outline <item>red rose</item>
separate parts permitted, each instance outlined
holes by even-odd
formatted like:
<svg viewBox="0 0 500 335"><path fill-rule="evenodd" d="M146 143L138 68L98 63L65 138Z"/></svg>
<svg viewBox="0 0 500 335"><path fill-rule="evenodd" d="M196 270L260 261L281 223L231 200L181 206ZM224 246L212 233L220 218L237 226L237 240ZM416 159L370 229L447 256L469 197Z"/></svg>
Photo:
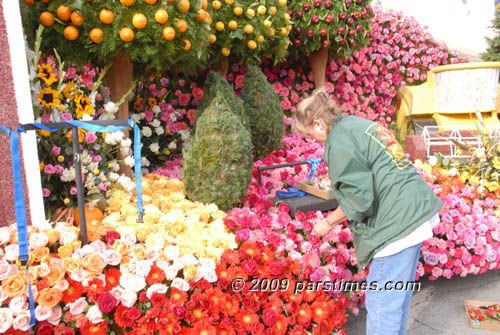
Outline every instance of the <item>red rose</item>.
<svg viewBox="0 0 500 335"><path fill-rule="evenodd" d="M265 328L263 324L259 322L255 322L257 323L253 323L250 327L251 333L254 335L259 335L263 333L264 329Z"/></svg>
<svg viewBox="0 0 500 335"><path fill-rule="evenodd" d="M63 335L75 335L75 333L74 329L69 327L65 327L63 331Z"/></svg>
<svg viewBox="0 0 500 335"><path fill-rule="evenodd" d="M255 274L257 271L258 267L255 261L251 260L246 260L242 262L242 267L246 274L250 275L250 276Z"/></svg>
<svg viewBox="0 0 500 335"><path fill-rule="evenodd" d="M202 291L205 291L211 288L212 288L212 284L205 279L200 279L197 283L198 288Z"/></svg>
<svg viewBox="0 0 500 335"><path fill-rule="evenodd" d="M117 305L118 301L117 300L111 293L107 292L103 294L98 298L98 306L101 312L107 314L113 311Z"/></svg>
<svg viewBox="0 0 500 335"><path fill-rule="evenodd" d="M278 262L272 262L269 266L269 271L270 275L274 276L278 276L282 274L283 269L282 265Z"/></svg>
<svg viewBox="0 0 500 335"><path fill-rule="evenodd" d="M138 319L142 316L142 311L135 307L131 307L125 314L124 316L124 320L129 324L133 324L133 320L134 321Z"/></svg>
<svg viewBox="0 0 500 335"><path fill-rule="evenodd" d="M227 217L225 218L224 219L224 223L227 228L227 229L232 231L237 229L238 228L238 224L233 220Z"/></svg>
<svg viewBox="0 0 500 335"><path fill-rule="evenodd" d="M220 318L218 314L210 314L208 318L209 323L212 324L216 324L219 320Z"/></svg>
<svg viewBox="0 0 500 335"><path fill-rule="evenodd" d="M217 287L222 290L228 289L227 288L229 285L229 281L223 278L221 278L217 280Z"/></svg>
<svg viewBox="0 0 500 335"><path fill-rule="evenodd" d="M207 310L208 311L212 309L214 304L212 300L210 299L202 299L200 305L203 310Z"/></svg>
<svg viewBox="0 0 500 335"><path fill-rule="evenodd" d="M106 241L109 245L113 245L115 240L120 239L120 237L121 237L119 233L115 231L107 231L106 234L105 239Z"/></svg>
<svg viewBox="0 0 500 335"><path fill-rule="evenodd" d="M186 317L187 309L180 305L176 305L175 307L174 305L173 311L174 315L180 319L182 319Z"/></svg>
<svg viewBox="0 0 500 335"><path fill-rule="evenodd" d="M317 218L317 214L316 213L312 211L308 211L306 214L307 218L309 219L313 219Z"/></svg>
<svg viewBox="0 0 500 335"><path fill-rule="evenodd" d="M287 204L282 202L282 203L279 204L278 208L280 212L289 212L289 210L290 210L288 205Z"/></svg>
<svg viewBox="0 0 500 335"><path fill-rule="evenodd" d="M53 334L54 326L49 323L45 321L38 323L38 328L36 333L39 335L51 335Z"/></svg>
<svg viewBox="0 0 500 335"><path fill-rule="evenodd" d="M266 326L273 326L276 321L276 317L275 313L271 310L264 310L263 313L263 321Z"/></svg>
<svg viewBox="0 0 500 335"><path fill-rule="evenodd" d="M186 308L189 310L193 310L197 307L198 303L192 300L191 300L187 302L186 303Z"/></svg>
<svg viewBox="0 0 500 335"><path fill-rule="evenodd" d="M172 332L175 334L177 334L181 332L181 326L177 323L175 323L172 327Z"/></svg>
<svg viewBox="0 0 500 335"><path fill-rule="evenodd" d="M158 308L163 307L167 300L166 296L163 294L157 293L153 293L151 297L151 302L153 306Z"/></svg>
<svg viewBox="0 0 500 335"><path fill-rule="evenodd" d="M142 291L139 295L139 298L138 298L140 302L145 302L149 301L149 298L147 297L147 293L146 291Z"/></svg>
<svg viewBox="0 0 500 335"><path fill-rule="evenodd" d="M245 296L243 299L242 304L243 309L246 310L253 312L255 312L258 308L258 307L253 297L249 296Z"/></svg>

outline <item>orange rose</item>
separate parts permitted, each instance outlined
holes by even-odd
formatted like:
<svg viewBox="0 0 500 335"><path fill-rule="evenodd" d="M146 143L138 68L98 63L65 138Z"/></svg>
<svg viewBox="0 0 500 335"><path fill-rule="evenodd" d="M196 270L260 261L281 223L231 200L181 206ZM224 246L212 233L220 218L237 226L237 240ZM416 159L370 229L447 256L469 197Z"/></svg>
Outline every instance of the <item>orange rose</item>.
<svg viewBox="0 0 500 335"><path fill-rule="evenodd" d="M10 297L10 298L22 295L26 291L27 285L27 281L25 277L25 273L23 273L19 272L19 273L13 276L9 277L2 281L1 289L8 295L6 296Z"/></svg>
<svg viewBox="0 0 500 335"><path fill-rule="evenodd" d="M53 263L53 264L50 265L50 271L48 275L45 279L48 281L50 286L54 285L55 283L63 278L64 278L65 271L62 267L57 265Z"/></svg>
<svg viewBox="0 0 500 335"><path fill-rule="evenodd" d="M80 259L71 257L68 258L66 258L62 259L62 268L64 268L68 274L76 271L83 267Z"/></svg>
<svg viewBox="0 0 500 335"><path fill-rule="evenodd" d="M10 239L10 244L18 244L18 235L17 230L15 230L11 232Z"/></svg>
<svg viewBox="0 0 500 335"><path fill-rule="evenodd" d="M145 246L138 245L134 247L132 251L133 256L138 260L142 260L146 259L147 253L145 248L143 247Z"/></svg>
<svg viewBox="0 0 500 335"><path fill-rule="evenodd" d="M66 258L71 257L73 250L73 246L69 244L64 244L66 245L61 246L58 248L58 252L59 256L63 259Z"/></svg>
<svg viewBox="0 0 500 335"><path fill-rule="evenodd" d="M35 262L40 263L42 259L49 255L49 248L45 247L40 247L32 251L32 253L30 253L30 256L33 255L34 259Z"/></svg>
<svg viewBox="0 0 500 335"><path fill-rule="evenodd" d="M136 236L139 242L144 242L149 234L150 233L148 229L140 229L136 232Z"/></svg>
<svg viewBox="0 0 500 335"><path fill-rule="evenodd" d="M101 274L103 269L104 269L105 265L104 259L99 255L97 254L90 254L83 257L83 264L85 268L86 268L91 272L97 274Z"/></svg>
<svg viewBox="0 0 500 335"><path fill-rule="evenodd" d="M61 300L63 296L63 294L60 290L52 288L45 288L39 292L37 299L38 304L43 307L46 307L51 308L56 306Z"/></svg>
<svg viewBox="0 0 500 335"><path fill-rule="evenodd" d="M59 231L55 229L52 229L44 232L48 236L49 240L49 245L52 245L56 243L59 239L60 235Z"/></svg>
<svg viewBox="0 0 500 335"><path fill-rule="evenodd" d="M129 246L125 241L117 240L116 240L113 245L113 249L119 253L123 256L129 253Z"/></svg>
<svg viewBox="0 0 500 335"><path fill-rule="evenodd" d="M38 276L37 269L36 267L29 267L29 277L32 283L36 281Z"/></svg>

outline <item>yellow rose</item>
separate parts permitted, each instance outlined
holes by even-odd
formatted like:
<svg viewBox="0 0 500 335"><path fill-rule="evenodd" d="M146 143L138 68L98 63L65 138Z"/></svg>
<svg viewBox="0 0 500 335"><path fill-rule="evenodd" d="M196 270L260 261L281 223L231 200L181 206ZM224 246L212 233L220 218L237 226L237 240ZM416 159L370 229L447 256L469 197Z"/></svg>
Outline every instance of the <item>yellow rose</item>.
<svg viewBox="0 0 500 335"><path fill-rule="evenodd" d="M67 257L69 258L64 258L62 261L62 266L66 271L69 274L78 270L81 268L82 268L82 263L80 259L79 258Z"/></svg>
<svg viewBox="0 0 500 335"><path fill-rule="evenodd" d="M123 256L129 253L129 246L125 241L117 240L116 240L113 245L113 249L117 252L121 254Z"/></svg>
<svg viewBox="0 0 500 335"><path fill-rule="evenodd" d="M147 252L145 248L141 245L138 245L134 247L132 251L132 255L138 260L142 260L146 259L147 255Z"/></svg>
<svg viewBox="0 0 500 335"><path fill-rule="evenodd" d="M50 252L49 248L45 247L41 247L37 248L30 253L30 256L33 256L35 262L39 263L42 259L48 256Z"/></svg>
<svg viewBox="0 0 500 335"><path fill-rule="evenodd" d="M58 253L59 257L63 259L71 256L73 251L73 246L70 244L66 244L64 245L59 247L58 249Z"/></svg>
<svg viewBox="0 0 500 335"><path fill-rule="evenodd" d="M3 280L1 287L3 292L10 298L22 295L26 292L27 284L26 278L24 273L19 272L18 274L9 277Z"/></svg>
<svg viewBox="0 0 500 335"><path fill-rule="evenodd" d="M55 244L59 239L60 235L60 233L59 231L55 229L51 229L44 232L47 236L48 236L49 240L48 244L51 245Z"/></svg>
<svg viewBox="0 0 500 335"><path fill-rule="evenodd" d="M83 266L89 271L95 274L101 274L103 269L104 269L105 265L104 259L99 255L97 254L90 254L83 257Z"/></svg>
<svg viewBox="0 0 500 335"><path fill-rule="evenodd" d="M46 288L39 292L37 299L38 304L43 307L51 308L57 306L57 305L61 300L63 296L63 293L58 289L50 288Z"/></svg>
<svg viewBox="0 0 500 335"><path fill-rule="evenodd" d="M196 275L197 274L197 270L196 266L192 265L188 265L183 269L184 279L184 280L188 281L188 282L192 280Z"/></svg>

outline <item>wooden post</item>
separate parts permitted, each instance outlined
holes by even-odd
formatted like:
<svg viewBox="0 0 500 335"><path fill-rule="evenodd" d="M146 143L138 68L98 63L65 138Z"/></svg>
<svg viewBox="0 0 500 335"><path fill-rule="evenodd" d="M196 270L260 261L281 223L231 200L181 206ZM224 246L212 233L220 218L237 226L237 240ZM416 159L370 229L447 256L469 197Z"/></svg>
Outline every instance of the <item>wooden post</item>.
<svg viewBox="0 0 500 335"><path fill-rule="evenodd" d="M113 102L118 102L128 90L132 82L133 74L133 64L124 54L119 54L113 59L113 64L106 75L105 79L110 91L110 97ZM119 107L116 118L120 120L127 120L129 117L129 105L127 100ZM132 178L132 168L122 163L120 165L120 173L123 173ZM125 158L118 152L118 159L122 160ZM126 137L128 137L128 131L125 131Z"/></svg>
<svg viewBox="0 0 500 335"><path fill-rule="evenodd" d="M225 59L217 63L212 66L212 70L218 72L225 78L227 77L229 65L229 62L227 58L225 58Z"/></svg>
<svg viewBox="0 0 500 335"><path fill-rule="evenodd" d="M323 87L325 83L325 79L326 67L328 59L328 48L322 46L320 49L310 54L309 59L310 67L311 67L315 84L315 88Z"/></svg>

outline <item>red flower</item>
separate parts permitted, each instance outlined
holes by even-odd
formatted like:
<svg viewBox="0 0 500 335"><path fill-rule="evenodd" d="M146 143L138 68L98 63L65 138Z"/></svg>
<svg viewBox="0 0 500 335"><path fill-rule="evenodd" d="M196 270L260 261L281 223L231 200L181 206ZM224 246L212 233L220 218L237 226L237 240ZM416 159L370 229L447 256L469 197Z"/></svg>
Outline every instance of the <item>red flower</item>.
<svg viewBox="0 0 500 335"><path fill-rule="evenodd" d="M191 332L192 335L214 335L218 334L216 328L204 320L202 321L198 321L194 323L194 326Z"/></svg>
<svg viewBox="0 0 500 335"><path fill-rule="evenodd" d="M106 335L107 330L108 326L108 322L109 321L105 320L97 324L88 323L86 326L81 329L81 334L84 335Z"/></svg>
<svg viewBox="0 0 500 335"><path fill-rule="evenodd" d="M205 291L212 287L212 284L205 279L203 278L197 281L197 286L201 291Z"/></svg>
<svg viewBox="0 0 500 335"><path fill-rule="evenodd" d="M106 291L112 291L110 290L118 285L119 285L119 281L121 276L121 273L119 269L112 268L105 272L106 283L105 288Z"/></svg>
<svg viewBox="0 0 500 335"><path fill-rule="evenodd" d="M270 275L274 276L278 276L282 274L283 270L283 266L282 265L280 262L274 261L276 262L272 262L269 266L269 271Z"/></svg>
<svg viewBox="0 0 500 335"><path fill-rule="evenodd" d="M115 231L107 231L105 237L106 242L110 245L113 245L115 240L120 239L120 237L121 237L119 233Z"/></svg>
<svg viewBox="0 0 500 335"><path fill-rule="evenodd" d="M181 305L175 305L172 310L175 316L179 319L183 319L186 317L187 311L185 307Z"/></svg>
<svg viewBox="0 0 500 335"><path fill-rule="evenodd" d="M302 323L307 323L311 321L312 315L312 311L310 307L307 303L304 303L300 305L300 306L297 313L297 322Z"/></svg>
<svg viewBox="0 0 500 335"><path fill-rule="evenodd" d="M151 302L154 308L155 307L160 308L164 306L167 301L166 295L158 293L153 293L151 297Z"/></svg>
<svg viewBox="0 0 500 335"><path fill-rule="evenodd" d="M239 310L241 311L235 316L235 320L243 326L247 331L251 331L251 324L259 322L259 317L257 314L243 310Z"/></svg>
<svg viewBox="0 0 500 335"><path fill-rule="evenodd" d="M225 302L219 307L221 307L221 311L224 315L233 316L237 314L240 309L239 304L235 299L238 296L235 294L229 294L225 296Z"/></svg>
<svg viewBox="0 0 500 335"><path fill-rule="evenodd" d="M37 334L40 335L52 335L53 333L54 326L49 323L45 321L41 321L43 322L38 323Z"/></svg>
<svg viewBox="0 0 500 335"><path fill-rule="evenodd" d="M327 319L329 315L328 306L326 302L322 301L316 301L311 305L312 313L312 318L315 323L318 323Z"/></svg>
<svg viewBox="0 0 500 335"><path fill-rule="evenodd" d="M287 334L288 325L288 321L286 317L285 316L280 314L280 315L277 316L276 321L273 327L273 329L275 332L275 334L279 334L282 335Z"/></svg>
<svg viewBox="0 0 500 335"><path fill-rule="evenodd" d="M74 302L82 296L83 292L83 287L80 282L75 281L70 279L71 278L67 278L68 284L69 284L68 288L64 293L62 300L65 304L73 303Z"/></svg>
<svg viewBox="0 0 500 335"><path fill-rule="evenodd" d="M114 310L118 303L117 299L116 299L111 293L107 292L99 296L98 302L98 306L101 311L102 312L106 314L110 313Z"/></svg>
<svg viewBox="0 0 500 335"><path fill-rule="evenodd" d="M114 315L114 320L115 322L118 326L124 328L122 327L128 326L128 324L125 318L125 314L127 313L129 309L126 307L120 304L116 309Z"/></svg>
<svg viewBox="0 0 500 335"><path fill-rule="evenodd" d="M256 243L254 242L246 242L242 244L242 245L239 249L240 252L244 252L248 257L254 257L258 255L259 255L259 249Z"/></svg>
<svg viewBox="0 0 500 335"><path fill-rule="evenodd" d="M124 320L126 323L127 324L132 324L142 316L142 314L141 310L133 306L134 307L129 308L124 315Z"/></svg>
<svg viewBox="0 0 500 335"><path fill-rule="evenodd" d="M159 284L166 278L165 276L165 272L160 268L155 265L152 265L149 273L147 277L146 276L146 281L148 285Z"/></svg>
<svg viewBox="0 0 500 335"><path fill-rule="evenodd" d="M250 330L253 335L258 335L263 334L263 332L265 328L263 324L259 322L258 322L251 324Z"/></svg>
<svg viewBox="0 0 500 335"><path fill-rule="evenodd" d="M218 314L224 309L224 305L226 301L226 296L222 293L220 289L212 288L208 290L207 290L206 294L207 298L211 300L213 304L213 306L211 312L217 314Z"/></svg>
<svg viewBox="0 0 500 335"><path fill-rule="evenodd" d="M257 272L258 268L258 267L257 263L253 260L246 260L242 262L242 267L243 269L247 274L251 276L255 274Z"/></svg>
<svg viewBox="0 0 500 335"><path fill-rule="evenodd" d="M187 294L184 292L179 290L179 289L172 287L170 289L170 300L172 304L179 304L183 305L186 302L187 298Z"/></svg>

